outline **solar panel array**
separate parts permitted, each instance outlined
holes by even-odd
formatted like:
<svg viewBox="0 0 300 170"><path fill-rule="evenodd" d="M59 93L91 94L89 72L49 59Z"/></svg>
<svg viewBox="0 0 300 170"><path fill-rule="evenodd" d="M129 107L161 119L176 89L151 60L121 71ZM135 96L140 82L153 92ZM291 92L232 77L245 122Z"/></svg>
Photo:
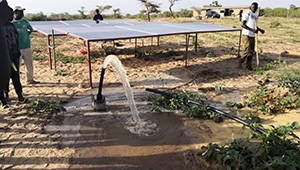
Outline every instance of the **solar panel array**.
<svg viewBox="0 0 300 170"><path fill-rule="evenodd" d="M240 31L240 29L220 26L199 22L178 23L158 22L140 22L133 20L105 20L97 24L93 21L89 20L77 20L73 21L44 21L30 22L34 29L46 35L52 35L52 29L55 29L54 35L63 34L67 34L75 36L88 41L114 40L132 38L154 37L159 36L169 35L184 34L196 33L219 32L236 31Z"/></svg>
<svg viewBox="0 0 300 170"><path fill-rule="evenodd" d="M30 23L36 31L40 32L48 36L48 45L50 49L50 41L49 36L54 35L70 35L84 40L88 42L87 45L88 50L89 51L91 41L103 41L114 40L127 39L138 38L155 37L173 35L182 34L203 33L218 32L222 32L241 31L241 29L225 27L221 26L213 25L200 22L177 23L159 22L140 22L133 20L106 20L102 21L98 24L91 20L77 20L73 21L46 21L30 22ZM90 53L88 52L89 74L89 82L91 88L92 86L92 73L91 64ZM49 53L50 63L50 68L52 68L51 57L51 53ZM186 66L187 64L187 52L188 48L186 48ZM55 48L53 48L54 54L55 52Z"/></svg>

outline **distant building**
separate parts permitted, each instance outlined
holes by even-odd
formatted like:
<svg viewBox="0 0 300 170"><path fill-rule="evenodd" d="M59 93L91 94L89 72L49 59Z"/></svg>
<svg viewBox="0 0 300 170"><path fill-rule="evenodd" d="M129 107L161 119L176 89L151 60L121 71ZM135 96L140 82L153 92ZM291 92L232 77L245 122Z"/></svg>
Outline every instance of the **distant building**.
<svg viewBox="0 0 300 170"><path fill-rule="evenodd" d="M198 19L205 18L206 11L211 10L215 11L220 14L221 17L239 17L240 12L244 13L245 12L249 10L249 6L224 6L220 7L210 6L204 6L206 7L199 8L193 7L193 17Z"/></svg>

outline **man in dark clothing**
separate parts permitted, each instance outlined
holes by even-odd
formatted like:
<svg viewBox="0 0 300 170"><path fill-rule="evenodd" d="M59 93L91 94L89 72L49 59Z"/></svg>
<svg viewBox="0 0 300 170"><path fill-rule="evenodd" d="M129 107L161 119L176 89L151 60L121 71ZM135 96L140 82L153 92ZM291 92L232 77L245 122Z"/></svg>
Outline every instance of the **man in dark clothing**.
<svg viewBox="0 0 300 170"><path fill-rule="evenodd" d="M13 17L13 12L11 18L8 22L5 23L4 27L4 31L6 39L7 45L9 51L9 55L11 60L11 73L10 77L14 86L15 91L18 97L19 102L20 102L24 103L28 101L23 96L22 86L20 82L19 67L19 65L21 53L19 49L18 40L18 34L16 29L12 23L9 21L12 21ZM7 91L4 91L0 92L0 98L2 102L2 108L6 109L11 107L4 100L4 104L2 100L4 97L4 92L6 95L5 99L9 99L8 98L9 87L7 87Z"/></svg>
<svg viewBox="0 0 300 170"><path fill-rule="evenodd" d="M99 9L96 9L95 11L96 13L94 17L93 18L94 22L95 20L97 24L100 23L98 22L103 20L103 16L99 13Z"/></svg>
<svg viewBox="0 0 300 170"><path fill-rule="evenodd" d="M240 10L239 13L239 21L242 21L243 10Z"/></svg>
<svg viewBox="0 0 300 170"><path fill-rule="evenodd" d="M10 62L11 64L7 47L6 39L3 26L8 21L11 16L12 10L13 9L9 7L7 1L5 0L0 0L0 12L1 10L0 17L0 91L3 91L7 89L7 85L9 84L10 73L11 71L11 67ZM3 96L2 100L0 95L0 99L3 105L3 102L6 102Z"/></svg>

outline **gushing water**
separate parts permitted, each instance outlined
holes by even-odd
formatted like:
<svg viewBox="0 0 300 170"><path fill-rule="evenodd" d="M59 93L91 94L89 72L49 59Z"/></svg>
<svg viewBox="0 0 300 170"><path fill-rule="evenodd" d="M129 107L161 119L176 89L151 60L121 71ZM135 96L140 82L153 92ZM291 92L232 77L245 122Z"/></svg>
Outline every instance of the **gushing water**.
<svg viewBox="0 0 300 170"><path fill-rule="evenodd" d="M139 134L140 135L149 136L153 134L157 131L158 131L157 125L155 123L151 123L151 121L145 121L141 119L140 119L134 99L134 96L126 74L126 72L122 65L120 60L114 55L108 55L105 59L103 65L103 69L105 69L109 63L114 69L115 69L119 76L122 82L128 102L129 102L129 107L130 107L133 120L130 119L126 122L128 126L126 128L133 133Z"/></svg>
<svg viewBox="0 0 300 170"><path fill-rule="evenodd" d="M140 120L139 116L134 99L133 93L128 80L125 69L123 68L120 60L114 55L108 55L105 59L103 65L104 70L107 66L109 64L115 69L118 74L121 81L122 81L123 87L124 87L126 96L129 103L129 107L130 107L133 120L137 124Z"/></svg>

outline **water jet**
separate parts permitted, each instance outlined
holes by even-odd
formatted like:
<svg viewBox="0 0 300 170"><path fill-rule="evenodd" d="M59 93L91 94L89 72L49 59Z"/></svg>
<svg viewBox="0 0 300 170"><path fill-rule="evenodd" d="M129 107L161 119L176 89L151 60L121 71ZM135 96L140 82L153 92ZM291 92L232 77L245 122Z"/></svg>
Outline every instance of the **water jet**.
<svg viewBox="0 0 300 170"><path fill-rule="evenodd" d="M139 122L140 120L136 106L134 100L133 93L127 78L125 69L122 66L121 62L116 55L108 55L105 59L103 63L101 74L100 78L99 85L98 93L95 100L94 99L93 106L94 110L99 111L106 111L106 103L105 96L102 95L103 82L104 80L105 70L108 64L110 64L115 70L118 74L121 81L122 81L123 87L124 87L126 96L129 103L129 107L130 107L133 120L135 123Z"/></svg>
<svg viewBox="0 0 300 170"><path fill-rule="evenodd" d="M126 124L125 128L131 132L137 134L145 136L150 136L152 135L159 130L159 129L156 124L151 122L152 121L147 121L140 119L134 99L134 96L128 80L127 77L126 72L117 56L113 55L108 55L105 59L103 63L100 79L98 93L95 100L93 96L94 101L92 105L95 111L105 111L107 110L106 105L106 101L105 96L102 95L102 91L104 78L105 70L108 64L110 64L115 70L118 74L124 88L126 97L128 101L131 112L132 117L126 120Z"/></svg>

